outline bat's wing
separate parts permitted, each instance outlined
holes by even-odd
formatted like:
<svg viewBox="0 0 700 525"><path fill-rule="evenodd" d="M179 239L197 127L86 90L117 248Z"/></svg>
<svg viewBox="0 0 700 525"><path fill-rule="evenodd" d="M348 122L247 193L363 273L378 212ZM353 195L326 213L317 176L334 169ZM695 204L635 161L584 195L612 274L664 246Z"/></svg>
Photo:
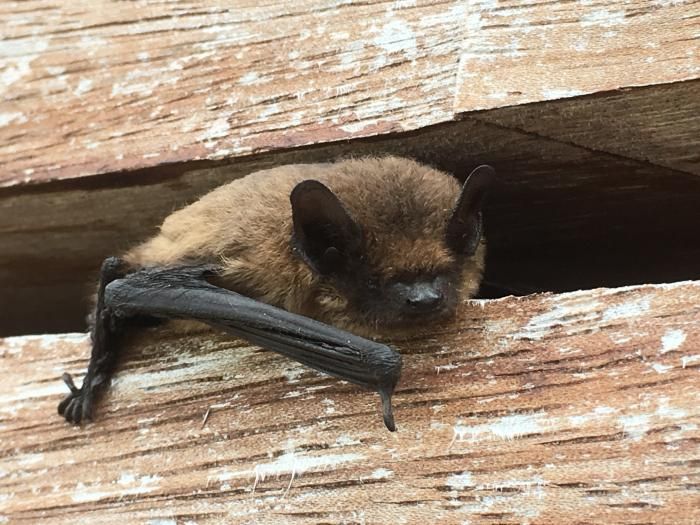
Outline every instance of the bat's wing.
<svg viewBox="0 0 700 525"><path fill-rule="evenodd" d="M194 266L176 268L155 268L142 270L112 281L104 288L104 303L111 315L117 319L144 315L168 319L177 318L198 320L222 329L262 347L278 352L310 367L367 388L377 390L382 399L384 423L391 431L395 429L390 399L401 372L401 356L388 346L362 338L317 321L259 302L209 283L205 277L216 273L216 266Z"/></svg>

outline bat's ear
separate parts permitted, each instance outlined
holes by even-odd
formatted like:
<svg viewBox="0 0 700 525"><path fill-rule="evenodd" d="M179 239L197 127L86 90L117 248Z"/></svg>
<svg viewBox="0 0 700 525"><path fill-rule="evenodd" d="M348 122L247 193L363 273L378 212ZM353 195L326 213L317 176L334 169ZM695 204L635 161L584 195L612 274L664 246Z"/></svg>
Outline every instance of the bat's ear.
<svg viewBox="0 0 700 525"><path fill-rule="evenodd" d="M347 211L335 194L323 184L315 180L306 180L297 184L290 195L294 233L293 243L304 259L313 269L323 274L328 274L341 270L348 260L348 256L360 250L362 237L361 229Z"/></svg>
<svg viewBox="0 0 700 525"><path fill-rule="evenodd" d="M456 253L470 256L475 253L482 235L482 207L488 192L495 181L495 171L491 166L481 165L474 169L465 182L460 196L449 220L446 231L446 240L448 247Z"/></svg>

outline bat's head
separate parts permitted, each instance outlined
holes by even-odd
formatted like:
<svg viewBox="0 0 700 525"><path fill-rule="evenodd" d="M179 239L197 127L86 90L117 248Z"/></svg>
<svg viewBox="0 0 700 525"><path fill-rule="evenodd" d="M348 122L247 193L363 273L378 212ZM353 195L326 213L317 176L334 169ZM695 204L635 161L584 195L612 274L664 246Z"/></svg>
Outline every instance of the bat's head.
<svg viewBox="0 0 700 525"><path fill-rule="evenodd" d="M449 317L453 314L460 297L473 295L478 288L483 268L484 248L482 240L482 204L494 177L493 168L481 165L473 171L461 188L454 177L405 159L388 158L362 161L378 163L379 173L333 185L335 192L317 180L306 180L299 183L291 193L294 249L318 279L317 312L308 312L313 316L363 334L377 334L404 331Z"/></svg>

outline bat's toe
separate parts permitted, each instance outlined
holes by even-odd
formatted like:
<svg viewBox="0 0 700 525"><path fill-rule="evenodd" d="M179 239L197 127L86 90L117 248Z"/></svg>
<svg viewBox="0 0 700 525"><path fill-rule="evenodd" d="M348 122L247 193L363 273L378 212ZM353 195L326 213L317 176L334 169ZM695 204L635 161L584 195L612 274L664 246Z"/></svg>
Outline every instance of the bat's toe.
<svg viewBox="0 0 700 525"><path fill-rule="evenodd" d="M58 414L64 417L67 422L77 425L89 419L91 406L90 396L86 395L83 388L77 388L69 374L63 374L63 380L69 388L71 392L58 404Z"/></svg>

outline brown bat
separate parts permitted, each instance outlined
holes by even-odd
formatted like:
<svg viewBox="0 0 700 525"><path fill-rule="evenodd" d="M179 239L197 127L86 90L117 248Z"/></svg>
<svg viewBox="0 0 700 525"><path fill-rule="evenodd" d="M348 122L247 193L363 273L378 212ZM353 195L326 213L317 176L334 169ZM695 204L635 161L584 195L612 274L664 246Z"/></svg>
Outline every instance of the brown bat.
<svg viewBox="0 0 700 525"><path fill-rule="evenodd" d="M63 377L71 391L57 409L69 422L78 423L89 418L95 395L107 385L118 356L119 337L130 318L194 319L218 327L261 346L281 353L313 368L380 392L386 427L395 430L390 399L400 374L401 357L394 349L370 339L401 334L451 317L460 297L472 297L478 289L484 265L485 241L482 237L482 204L495 175L489 166L478 166L461 187L454 177L403 157L350 159L334 163L289 165L258 172L217 188L194 203L168 216L156 236L127 252L121 259L109 258L103 264L92 331L92 354L82 388L77 388L68 374Z"/></svg>

